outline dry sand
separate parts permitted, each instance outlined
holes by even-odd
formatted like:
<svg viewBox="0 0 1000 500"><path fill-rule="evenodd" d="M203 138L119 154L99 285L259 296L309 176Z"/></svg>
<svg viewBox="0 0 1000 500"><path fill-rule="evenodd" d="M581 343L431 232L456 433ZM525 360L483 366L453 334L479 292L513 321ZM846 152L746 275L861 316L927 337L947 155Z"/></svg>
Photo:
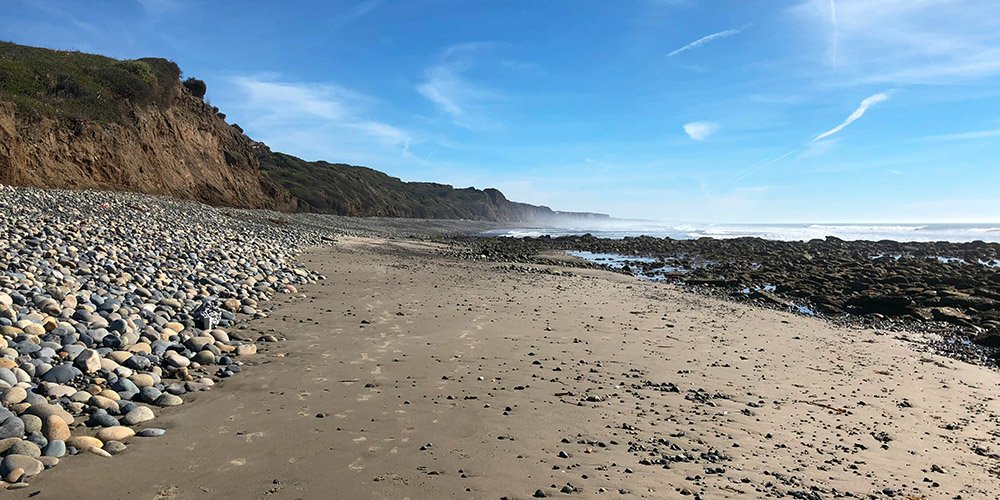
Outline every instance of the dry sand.
<svg viewBox="0 0 1000 500"><path fill-rule="evenodd" d="M169 429L164 438L135 440L124 455L110 459L87 454L69 458L10 497L57 498L529 498L540 488L548 497L655 498L794 496L798 498L830 498L846 492L858 497L996 498L999 491L998 372L919 352L894 335L831 326L820 320L705 298L664 285L593 271L561 275L444 257L435 246L413 242L342 239L335 247L313 250L303 261L329 278L250 326L252 331L287 336L284 342L265 345L244 372L178 407L164 410L155 425Z"/></svg>

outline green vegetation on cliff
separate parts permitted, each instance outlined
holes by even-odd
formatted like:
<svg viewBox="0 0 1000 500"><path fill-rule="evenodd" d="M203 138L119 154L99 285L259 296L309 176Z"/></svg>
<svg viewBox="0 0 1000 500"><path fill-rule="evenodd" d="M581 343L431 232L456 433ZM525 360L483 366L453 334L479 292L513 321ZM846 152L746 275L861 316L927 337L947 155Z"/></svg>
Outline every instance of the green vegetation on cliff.
<svg viewBox="0 0 1000 500"><path fill-rule="evenodd" d="M271 180L289 190L297 200L299 210L342 215L453 219L479 219L499 221L522 221L542 220L560 215L549 208L508 201L497 189L480 190L473 188L457 189L449 185L421 182L406 182L369 168L321 161L309 162L287 154L272 152L264 145L258 144L255 149L263 174Z"/></svg>
<svg viewBox="0 0 1000 500"><path fill-rule="evenodd" d="M167 105L181 73L176 63L162 58L146 58L134 60L119 60L98 55L23 46L0 41L0 98L14 103L20 113L36 117L49 116L101 122L121 122L128 119L128 105Z"/></svg>

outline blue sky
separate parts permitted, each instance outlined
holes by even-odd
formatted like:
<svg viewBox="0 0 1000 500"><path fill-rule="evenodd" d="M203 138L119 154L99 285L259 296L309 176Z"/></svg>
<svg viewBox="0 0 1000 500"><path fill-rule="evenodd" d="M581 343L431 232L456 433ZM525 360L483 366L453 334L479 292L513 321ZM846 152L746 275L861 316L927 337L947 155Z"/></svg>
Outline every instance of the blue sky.
<svg viewBox="0 0 1000 500"><path fill-rule="evenodd" d="M500 188L512 199L548 205L556 209L600 211L623 217L701 222L884 222L1000 221L1000 3L990 0L747 0L521 1L431 0L336 2L273 2L176 0L88 1L0 0L0 38L27 44L100 53L125 58L160 56L176 60L186 74L208 82L208 98L251 135L278 150L307 158L367 165L405 179Z"/></svg>

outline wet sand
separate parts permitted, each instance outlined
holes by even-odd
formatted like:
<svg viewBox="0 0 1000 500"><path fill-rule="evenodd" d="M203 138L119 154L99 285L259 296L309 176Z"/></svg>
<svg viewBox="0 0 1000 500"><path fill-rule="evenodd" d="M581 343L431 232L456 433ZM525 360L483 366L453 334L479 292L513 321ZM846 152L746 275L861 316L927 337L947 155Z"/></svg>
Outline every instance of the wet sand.
<svg viewBox="0 0 1000 500"><path fill-rule="evenodd" d="M68 458L21 490L3 494L16 498L118 498L530 498L539 490L548 497L611 498L737 498L786 495L799 497L995 498L1000 490L997 393L1000 373L920 351L896 335L830 326L820 320L693 295L669 286L598 271L562 270L451 259L430 243L342 238L336 245L304 254L303 263L328 277L249 326L250 333L282 335L284 341L263 345L241 374L162 412L155 425L169 430L161 439L133 440L125 454L110 459L88 454Z"/></svg>

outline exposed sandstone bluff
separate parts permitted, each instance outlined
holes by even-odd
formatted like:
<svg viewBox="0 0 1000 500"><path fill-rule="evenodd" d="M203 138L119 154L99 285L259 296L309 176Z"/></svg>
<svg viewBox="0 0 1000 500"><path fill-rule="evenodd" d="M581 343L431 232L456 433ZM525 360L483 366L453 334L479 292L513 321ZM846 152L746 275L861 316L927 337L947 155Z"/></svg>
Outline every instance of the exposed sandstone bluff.
<svg viewBox="0 0 1000 500"><path fill-rule="evenodd" d="M123 190L191 199L211 204L249 208L289 209L294 206L287 190L273 184L260 175L258 162L251 149L251 141L237 129L229 125L201 100L184 91L178 82L167 106L128 106L129 119L121 123L61 118L57 116L25 116L13 103L0 101L0 183L14 185L48 188Z"/></svg>
<svg viewBox="0 0 1000 500"><path fill-rule="evenodd" d="M223 114L203 100L204 83L199 92L181 83L178 65L163 59L117 60L101 56L28 47L0 41L0 184L49 188L121 190L191 199L214 205L365 216L473 219L509 222L544 222L560 216L607 218L603 215L556 212L548 208L512 202L495 189L456 189L449 185L405 182L369 168L322 162L307 162L293 156L272 152L265 145L252 141L238 126L227 123Z"/></svg>

